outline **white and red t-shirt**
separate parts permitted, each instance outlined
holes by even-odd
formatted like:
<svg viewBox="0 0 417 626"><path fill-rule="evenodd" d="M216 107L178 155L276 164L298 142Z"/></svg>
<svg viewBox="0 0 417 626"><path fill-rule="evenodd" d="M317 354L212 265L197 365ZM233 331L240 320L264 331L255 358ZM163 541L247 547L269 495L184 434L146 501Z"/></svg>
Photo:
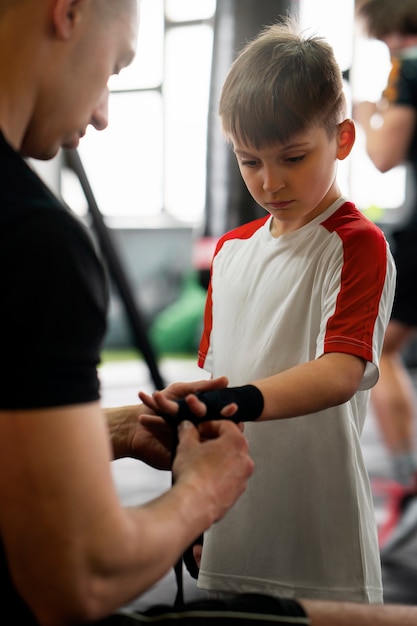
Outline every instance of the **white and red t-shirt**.
<svg viewBox="0 0 417 626"><path fill-rule="evenodd" d="M199 365L214 376L227 375L230 386L242 385L317 358L327 352L349 353L365 359L367 364L360 389L349 402L321 412L291 419L245 424L245 431L256 466L247 490L227 515L206 533L198 585L202 588L234 592L258 592L276 595L374 602L382 602L381 572L373 505L368 477L361 451L360 438L367 411L370 388L377 382L379 356L391 310L395 283L395 267L384 234L351 203L341 198L322 214L298 230L275 238L270 234L270 215L234 229L219 240L213 259L205 315L205 325L199 352Z"/></svg>

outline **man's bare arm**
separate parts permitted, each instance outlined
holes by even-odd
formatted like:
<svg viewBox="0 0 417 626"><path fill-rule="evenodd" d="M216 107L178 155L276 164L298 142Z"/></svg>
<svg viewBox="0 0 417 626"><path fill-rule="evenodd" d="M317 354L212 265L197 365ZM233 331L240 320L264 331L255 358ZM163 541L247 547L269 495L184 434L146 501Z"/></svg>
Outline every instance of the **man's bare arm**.
<svg viewBox="0 0 417 626"><path fill-rule="evenodd" d="M371 605L367 604L306 600L300 600L300 603L308 614L311 626L416 626L417 622L417 606L388 605Z"/></svg>

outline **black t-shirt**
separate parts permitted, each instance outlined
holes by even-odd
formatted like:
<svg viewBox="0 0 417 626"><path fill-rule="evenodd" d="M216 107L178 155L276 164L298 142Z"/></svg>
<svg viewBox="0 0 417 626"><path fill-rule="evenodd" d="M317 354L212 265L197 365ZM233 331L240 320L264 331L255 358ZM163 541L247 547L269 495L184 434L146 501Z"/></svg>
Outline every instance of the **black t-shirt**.
<svg viewBox="0 0 417 626"><path fill-rule="evenodd" d="M106 324L108 289L104 268L97 254L90 234L82 222L66 207L59 202L22 158L9 147L0 134L0 333L1 343L0 378L2 385L0 392L0 408L34 408L81 403L97 400L99 396L97 370Z"/></svg>
<svg viewBox="0 0 417 626"><path fill-rule="evenodd" d="M0 409L18 409L50 407L97 401L100 392L97 371L106 325L108 298L108 285L105 271L90 234L82 222L54 196L24 160L7 143L0 132ZM31 624L28 611L13 588L2 546L0 542L0 586L2 598L2 615L7 609L22 617L15 623Z"/></svg>

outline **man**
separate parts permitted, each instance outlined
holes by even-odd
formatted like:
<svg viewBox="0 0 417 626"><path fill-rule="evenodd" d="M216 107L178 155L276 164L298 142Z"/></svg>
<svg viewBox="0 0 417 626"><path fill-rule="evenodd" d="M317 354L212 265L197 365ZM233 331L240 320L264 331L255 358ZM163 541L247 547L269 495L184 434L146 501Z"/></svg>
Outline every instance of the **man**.
<svg viewBox="0 0 417 626"><path fill-rule="evenodd" d="M133 406L107 412L113 451L99 400L99 387L96 369L106 322L107 290L103 268L84 226L52 196L22 157L52 158L61 146L74 149L90 124L99 130L107 127L108 79L133 60L138 27L137 0L0 0L0 138L1 186L0 214L2 387L0 395L0 576L4 611L13 614L14 624L57 624L82 623L100 619L141 594L169 570L192 540L228 510L244 489L254 467L244 438L236 425L225 421L206 427L210 441L201 443L196 428L182 424L173 472L176 486L160 498L143 507L121 508L110 473L110 459L128 455L168 469L170 462L171 433L167 427L154 436L137 421L141 409ZM174 394L193 390L191 385L173 387Z"/></svg>

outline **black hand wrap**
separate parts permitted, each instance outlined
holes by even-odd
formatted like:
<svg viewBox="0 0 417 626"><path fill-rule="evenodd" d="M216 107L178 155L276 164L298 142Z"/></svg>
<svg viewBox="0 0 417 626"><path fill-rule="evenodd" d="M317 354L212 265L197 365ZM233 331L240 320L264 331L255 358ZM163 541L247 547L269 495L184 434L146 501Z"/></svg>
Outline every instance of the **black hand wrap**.
<svg viewBox="0 0 417 626"><path fill-rule="evenodd" d="M181 421L187 420L192 422L196 425L204 421L227 419L236 423L244 421L254 421L262 414L264 403L263 395L258 388L253 385L246 385L239 387L234 387L197 393L195 394L201 402L207 406L207 414L203 417L197 417L189 408L184 399L178 400L179 409L176 415L161 414L163 418L173 427L177 427ZM223 417L220 412L227 404L236 403L239 409L230 417Z"/></svg>

